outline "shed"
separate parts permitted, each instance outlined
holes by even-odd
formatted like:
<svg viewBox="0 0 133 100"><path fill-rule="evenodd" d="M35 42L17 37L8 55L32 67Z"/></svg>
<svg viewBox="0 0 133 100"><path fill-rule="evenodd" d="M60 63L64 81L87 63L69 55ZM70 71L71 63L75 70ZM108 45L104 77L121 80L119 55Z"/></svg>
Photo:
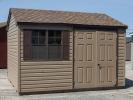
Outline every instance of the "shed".
<svg viewBox="0 0 133 100"><path fill-rule="evenodd" d="M127 26L105 14L96 13L74 12L63 11L43 10L25 9L11 8L9 12L8 23L8 77L11 82L16 89L19 94L33 93L40 92L45 92L49 91L52 92L70 90L98 89L105 88L116 88L125 86L125 60L126 44L125 33Z"/></svg>
<svg viewBox="0 0 133 100"><path fill-rule="evenodd" d="M131 37L131 41L130 39L131 43L131 67L133 71L133 32L130 33Z"/></svg>
<svg viewBox="0 0 133 100"><path fill-rule="evenodd" d="M128 43L126 43L126 61L131 61L131 44L133 43L130 42Z"/></svg>
<svg viewBox="0 0 133 100"><path fill-rule="evenodd" d="M4 69L7 68L7 35L6 26L6 22L2 22L1 24L0 22L0 69Z"/></svg>
<svg viewBox="0 0 133 100"><path fill-rule="evenodd" d="M132 38L133 37L126 37L126 61L131 61L131 48L132 40L131 42Z"/></svg>

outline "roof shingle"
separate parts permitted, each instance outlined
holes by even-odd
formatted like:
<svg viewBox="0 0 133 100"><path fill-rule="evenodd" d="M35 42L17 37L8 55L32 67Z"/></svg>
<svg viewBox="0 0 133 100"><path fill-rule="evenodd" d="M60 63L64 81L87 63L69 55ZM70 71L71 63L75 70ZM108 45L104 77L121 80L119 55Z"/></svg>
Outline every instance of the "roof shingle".
<svg viewBox="0 0 133 100"><path fill-rule="evenodd" d="M54 23L71 24L75 24L90 25L94 25L111 26L118 26L127 27L126 25L116 20L105 14L93 13L74 12L62 11L45 10L41 10L27 9L11 8L11 12L15 18L16 21L19 22L24 22L41 23Z"/></svg>

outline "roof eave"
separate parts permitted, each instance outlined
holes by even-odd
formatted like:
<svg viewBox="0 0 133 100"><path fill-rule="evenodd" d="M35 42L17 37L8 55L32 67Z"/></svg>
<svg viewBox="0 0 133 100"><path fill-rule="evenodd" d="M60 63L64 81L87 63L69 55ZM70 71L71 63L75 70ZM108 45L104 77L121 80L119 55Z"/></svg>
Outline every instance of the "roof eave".
<svg viewBox="0 0 133 100"><path fill-rule="evenodd" d="M112 25L91 25L83 24L79 24L65 23L41 23L37 22L39 23L35 22L17 22L18 25L29 25L33 24L31 25L36 24L57 24L68 25L79 26L77 25L84 26L97 27L105 27L110 28L108 27L112 28L110 27L115 28L120 28L127 29L129 27L127 25L117 26L119 25L114 26L116 25L112 26L114 25L110 26Z"/></svg>

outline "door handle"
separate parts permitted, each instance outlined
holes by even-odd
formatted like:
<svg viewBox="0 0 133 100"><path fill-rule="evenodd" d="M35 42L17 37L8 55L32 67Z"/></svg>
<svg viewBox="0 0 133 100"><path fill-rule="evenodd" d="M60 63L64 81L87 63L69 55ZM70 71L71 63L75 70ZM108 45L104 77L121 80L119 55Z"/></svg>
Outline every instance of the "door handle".
<svg viewBox="0 0 133 100"><path fill-rule="evenodd" d="M98 64L99 69L103 68L99 65L101 64Z"/></svg>

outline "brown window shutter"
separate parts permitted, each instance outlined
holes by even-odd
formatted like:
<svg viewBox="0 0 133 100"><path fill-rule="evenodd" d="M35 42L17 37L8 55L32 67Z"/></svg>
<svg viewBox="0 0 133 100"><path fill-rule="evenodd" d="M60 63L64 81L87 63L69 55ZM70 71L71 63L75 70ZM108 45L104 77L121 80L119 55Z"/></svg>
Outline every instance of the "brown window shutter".
<svg viewBox="0 0 133 100"><path fill-rule="evenodd" d="M24 31L24 60L28 60L32 59L32 31L28 31L30 30L26 31L28 30Z"/></svg>
<svg viewBox="0 0 133 100"><path fill-rule="evenodd" d="M70 32L68 31L62 31L63 35L63 39L62 43L63 45L63 59L68 60L69 60L69 44L70 36Z"/></svg>

